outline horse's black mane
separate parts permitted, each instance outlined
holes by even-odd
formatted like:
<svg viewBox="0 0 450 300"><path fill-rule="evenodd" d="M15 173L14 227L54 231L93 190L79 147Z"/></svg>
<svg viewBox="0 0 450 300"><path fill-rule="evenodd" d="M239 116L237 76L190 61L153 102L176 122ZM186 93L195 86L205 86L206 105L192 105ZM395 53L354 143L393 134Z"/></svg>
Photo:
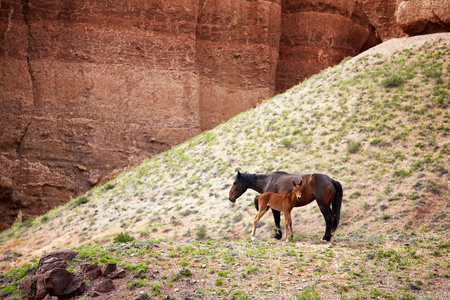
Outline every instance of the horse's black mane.
<svg viewBox="0 0 450 300"><path fill-rule="evenodd" d="M264 175L262 174L258 174L244 173L240 173L241 177L241 180L247 185L251 185L249 184L255 183L257 175ZM272 173L278 176L276 177L283 175L289 175L289 173L281 171L277 171ZM270 174L265 174L268 175Z"/></svg>
<svg viewBox="0 0 450 300"><path fill-rule="evenodd" d="M256 174L242 173L240 173L241 177L241 180L248 186L255 182L256 180Z"/></svg>

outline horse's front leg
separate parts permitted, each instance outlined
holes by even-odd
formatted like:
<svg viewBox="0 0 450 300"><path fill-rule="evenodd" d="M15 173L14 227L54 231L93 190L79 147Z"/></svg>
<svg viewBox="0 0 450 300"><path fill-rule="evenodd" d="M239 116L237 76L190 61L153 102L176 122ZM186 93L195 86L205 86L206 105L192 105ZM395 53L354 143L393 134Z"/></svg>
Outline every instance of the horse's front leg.
<svg viewBox="0 0 450 300"><path fill-rule="evenodd" d="M291 232L291 237L293 237L292 223L291 218L290 212L286 210L287 211L283 211L285 219L285 231L284 238L282 238L282 241L288 241L287 237L288 237L289 232Z"/></svg>

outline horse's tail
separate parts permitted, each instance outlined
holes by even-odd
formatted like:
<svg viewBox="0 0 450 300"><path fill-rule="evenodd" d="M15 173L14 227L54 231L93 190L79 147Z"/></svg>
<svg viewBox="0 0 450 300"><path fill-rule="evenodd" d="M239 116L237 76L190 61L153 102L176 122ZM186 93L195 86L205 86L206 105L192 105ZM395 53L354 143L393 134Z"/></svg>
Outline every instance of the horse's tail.
<svg viewBox="0 0 450 300"><path fill-rule="evenodd" d="M335 188L336 192L336 194L332 202L332 210L335 216L333 226L332 224L331 232L334 233L339 225L340 217L341 206L343 194L343 190L341 184L337 181L333 180L333 184Z"/></svg>

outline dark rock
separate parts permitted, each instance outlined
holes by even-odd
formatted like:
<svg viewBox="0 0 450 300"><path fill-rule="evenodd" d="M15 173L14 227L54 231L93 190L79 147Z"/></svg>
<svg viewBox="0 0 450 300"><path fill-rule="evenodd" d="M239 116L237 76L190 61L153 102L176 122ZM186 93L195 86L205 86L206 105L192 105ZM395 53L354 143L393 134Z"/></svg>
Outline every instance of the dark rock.
<svg viewBox="0 0 450 300"><path fill-rule="evenodd" d="M65 268L68 261L70 261L79 253L66 249L59 249L46 254L42 256L39 262L36 274L42 274L50 270L58 268Z"/></svg>
<svg viewBox="0 0 450 300"><path fill-rule="evenodd" d="M73 274L62 268L58 268L49 271L44 274L44 281L46 288L47 292L51 295L58 296L64 296L73 294L76 295L82 294L85 291L86 287L85 283Z"/></svg>
<svg viewBox="0 0 450 300"><path fill-rule="evenodd" d="M115 287L113 281L110 279L106 279L94 285L94 290L101 293L107 293L111 291L116 288Z"/></svg>
<svg viewBox="0 0 450 300"><path fill-rule="evenodd" d="M59 300L58 297L54 296L49 295L51 294L46 294L48 295L42 300Z"/></svg>
<svg viewBox="0 0 450 300"><path fill-rule="evenodd" d="M94 298L102 295L99 293L100 292L94 291L91 293L91 297Z"/></svg>
<svg viewBox="0 0 450 300"><path fill-rule="evenodd" d="M46 288L44 282L44 274L39 274L31 277L24 283L24 287L25 295L26 299L31 300L40 300L44 299L47 294Z"/></svg>
<svg viewBox="0 0 450 300"><path fill-rule="evenodd" d="M121 270L116 273L108 275L109 278L113 279L120 278L124 278L126 276L126 272L125 270Z"/></svg>
<svg viewBox="0 0 450 300"><path fill-rule="evenodd" d="M414 190L419 191L423 188L423 184L422 180L420 180L416 182L413 186Z"/></svg>
<svg viewBox="0 0 450 300"><path fill-rule="evenodd" d="M106 263L103 267L101 271L103 275L103 276L107 277L106 276L111 274L115 272L117 269L117 265L113 263Z"/></svg>
<svg viewBox="0 0 450 300"><path fill-rule="evenodd" d="M145 292L141 292L137 298L134 299L137 300L148 300L152 298ZM166 299L168 298L163 298ZM169 299L171 299L170 297Z"/></svg>
<svg viewBox="0 0 450 300"><path fill-rule="evenodd" d="M102 275L102 271L98 265L94 264L84 264L81 266L81 270L85 279L94 280L96 279Z"/></svg>

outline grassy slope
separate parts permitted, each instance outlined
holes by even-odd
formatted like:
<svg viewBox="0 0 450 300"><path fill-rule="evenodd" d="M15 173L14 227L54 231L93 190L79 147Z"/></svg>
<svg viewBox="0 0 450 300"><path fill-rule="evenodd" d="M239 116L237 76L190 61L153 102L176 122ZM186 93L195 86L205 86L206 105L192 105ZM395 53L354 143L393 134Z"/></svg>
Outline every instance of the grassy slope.
<svg viewBox="0 0 450 300"><path fill-rule="evenodd" d="M249 294L270 297L272 292L288 297L300 292L296 288L315 286L321 295L337 297L341 294L354 297L381 292L381 296L427 294L449 295L445 280L450 272L449 254L450 195L448 190L450 146L449 41L436 39L396 51L393 55L373 54L361 55L322 72L283 94L277 96L217 127L145 162L139 166L61 207L0 234L0 245L4 260L0 264L3 268L35 258L54 248L109 244L117 233L126 230L138 239L163 238L174 243L158 243L161 253L175 252L160 261L161 275L170 276L191 255L181 251L188 245L198 249L215 247L215 253L194 256L192 266L197 280L203 279L203 292L212 297L217 291L214 282L218 272L209 273L209 267L218 270L224 265L236 282L228 279L228 296L237 288ZM341 224L332 244L316 244L326 228L316 204L293 210L295 242L287 245L273 244L269 239L255 245L245 241L224 242L249 237L251 222L255 213L252 202L255 192L249 191L233 205L226 199L237 166L243 171L255 173L283 170L293 173L324 173L341 182L344 190ZM256 233L261 238L270 236L274 219L268 214L263 219L264 224ZM256 258L260 264L247 285L241 274ZM228 252L230 244L236 253L233 263L240 262L236 268L221 255ZM246 253L260 247L269 248L267 257L251 256ZM189 242L205 237L211 241L209 245ZM162 282L165 293L172 295L175 282L172 287ZM208 267L205 273L199 265L203 260ZM209 282L214 288L210 291L204 290ZM257 287L260 280L269 285ZM215 262L218 266L210 267L208 262Z"/></svg>

